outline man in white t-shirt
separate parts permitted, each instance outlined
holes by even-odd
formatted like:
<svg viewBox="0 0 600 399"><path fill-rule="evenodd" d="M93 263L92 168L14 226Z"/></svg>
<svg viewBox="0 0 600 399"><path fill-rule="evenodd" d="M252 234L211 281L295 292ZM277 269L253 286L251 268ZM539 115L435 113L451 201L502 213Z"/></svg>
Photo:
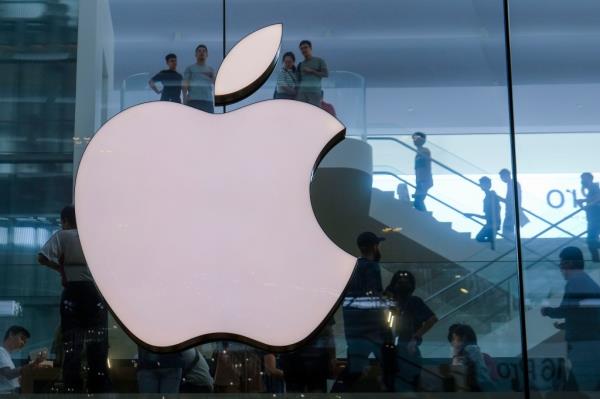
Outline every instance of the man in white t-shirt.
<svg viewBox="0 0 600 399"><path fill-rule="evenodd" d="M38 262L60 273L62 278L64 289L60 300L61 329L64 347L63 380L67 392L83 392L83 382L81 374L82 356L85 352L87 360L87 391L91 393L107 392L110 388L107 366L108 348L108 338L107 334L108 314L106 304L95 286L84 256L78 234L74 206L67 206L61 212L62 229L54 233L38 253Z"/></svg>
<svg viewBox="0 0 600 399"><path fill-rule="evenodd" d="M206 45L202 44L197 46L195 51L196 63L189 66L184 70L182 88L184 104L209 113L214 113L214 83L216 75L213 69L206 64L208 56L208 50Z"/></svg>
<svg viewBox="0 0 600 399"><path fill-rule="evenodd" d="M38 367L44 359L42 355L35 359L33 362L21 367L15 367L10 354L15 351L22 349L25 345L30 334L24 327L18 326L11 326L5 333L3 344L0 348L0 393L4 394L9 393L17 393L20 387L19 378L25 370Z"/></svg>

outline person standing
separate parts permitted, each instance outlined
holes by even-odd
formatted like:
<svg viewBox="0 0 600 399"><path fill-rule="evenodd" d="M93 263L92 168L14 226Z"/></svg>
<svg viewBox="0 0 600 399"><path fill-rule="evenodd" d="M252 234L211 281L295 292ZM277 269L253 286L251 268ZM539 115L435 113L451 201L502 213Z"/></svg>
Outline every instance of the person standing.
<svg viewBox="0 0 600 399"><path fill-rule="evenodd" d="M385 240L371 232L363 232L357 238L357 245L361 254L357 261L355 271L347 287L343 304L343 315L345 336L347 344L347 357L348 363L345 373L344 381L348 389L352 390L354 385L367 371L370 365L369 357L372 353L384 370L384 376L389 374L386 367L389 362L384 361L384 346L390 343L391 339L386 341L385 318L384 311L385 307L382 303L383 292L380 267L379 262L381 258L380 243ZM392 389L392 384L388 381L384 382L388 391Z"/></svg>
<svg viewBox="0 0 600 399"><path fill-rule="evenodd" d="M148 350L138 345L138 366L137 375L138 389L139 393L146 394L152 393L171 394L179 393L184 365L183 352L165 353L156 353Z"/></svg>
<svg viewBox="0 0 600 399"><path fill-rule="evenodd" d="M297 100L305 102L320 107L321 103L322 79L329 76L327 65L323 59L312 55L312 43L307 40L302 40L298 46L305 59L298 65L298 80L299 82L297 94Z"/></svg>
<svg viewBox="0 0 600 399"><path fill-rule="evenodd" d="M103 298L96 288L86 262L79 238L74 206L66 206L61 212L62 229L53 234L38 253L38 262L60 273L64 287L60 302L61 328L64 348L63 381L67 392L83 392L82 367L82 354L86 353L87 363L87 390L91 393L107 392L110 387L107 368L108 346L108 312Z"/></svg>
<svg viewBox="0 0 600 399"><path fill-rule="evenodd" d="M209 393L213 392L213 387L214 381L211 375L209 366L206 360L200 351L196 347L190 348L182 352L183 363L182 376L182 382L180 388L180 393Z"/></svg>
<svg viewBox="0 0 600 399"><path fill-rule="evenodd" d="M393 276L390 283L384 292L395 301L391 311L394 316L393 329L395 352L396 357L393 380L394 386L393 391L397 392L418 390L420 379L422 359L419 347L422 343L423 337L433 326L438 320L436 316L421 298L413 295L416 288L416 281L414 275L407 271L398 271Z"/></svg>
<svg viewBox="0 0 600 399"><path fill-rule="evenodd" d="M156 93L161 95L160 100L181 103L181 94L182 76L176 71L177 65L177 58L175 54L171 53L165 56L167 67L167 69L161 71L151 78L148 83L152 90ZM156 82L160 82L163 87L161 91L156 85Z"/></svg>
<svg viewBox="0 0 600 399"><path fill-rule="evenodd" d="M25 370L37 368L44 359L44 356L41 352L32 362L21 367L15 367L11 357L12 352L20 350L25 346L27 341L30 337L28 330L20 326L10 326L4 336L3 344L0 348L0 394L12 394L19 393L20 386L19 379Z"/></svg>
<svg viewBox="0 0 600 399"><path fill-rule="evenodd" d="M185 104L197 109L210 113L214 113L214 88L215 74L213 69L206 64L208 56L208 50L206 45L201 44L197 46L195 51L196 63L189 66L184 70L182 90Z"/></svg>
<svg viewBox="0 0 600 399"><path fill-rule="evenodd" d="M594 182L594 178L592 174L588 172L581 173L581 184L582 190L585 194L585 199L579 200L577 202L580 206L584 208L586 212L587 222L587 243L593 262L600 262L600 254L599 256L600 244L599 238L600 232L600 189L599 184Z"/></svg>
<svg viewBox="0 0 600 399"><path fill-rule="evenodd" d="M433 186L432 169L432 160L430 150L424 146L426 139L426 134L421 132L415 132L411 137L416 148L415 165L415 172L416 186L414 196L414 208L420 211L427 211L425 204L425 200L428 190Z"/></svg>
<svg viewBox="0 0 600 399"><path fill-rule="evenodd" d="M515 214L516 202L514 190L514 183L509 170L507 169L502 169L499 173L500 178L507 186L505 198L505 209L504 220L502 226L502 233L505 239L514 240L515 236L515 225L516 221ZM530 221L521 209L521 201L522 197L521 192L521 187L519 183L517 183L519 218L521 228Z"/></svg>
<svg viewBox="0 0 600 399"><path fill-rule="evenodd" d="M277 99L295 99L297 94L297 72L295 64L295 55L291 52L286 52L283 56L283 66L277 77L277 83L274 98Z"/></svg>
<svg viewBox="0 0 600 399"><path fill-rule="evenodd" d="M566 247L559 253L560 263L560 270L566 283L562 301L558 307L541 307L541 315L556 319L564 319L564 322L555 322L555 327L565 331L565 338L568 351L567 355L571 365L571 375L567 383L568 390L595 391L600 388L600 375L598 371L598 363L600 359L600 287L584 270L583 252L578 247Z"/></svg>

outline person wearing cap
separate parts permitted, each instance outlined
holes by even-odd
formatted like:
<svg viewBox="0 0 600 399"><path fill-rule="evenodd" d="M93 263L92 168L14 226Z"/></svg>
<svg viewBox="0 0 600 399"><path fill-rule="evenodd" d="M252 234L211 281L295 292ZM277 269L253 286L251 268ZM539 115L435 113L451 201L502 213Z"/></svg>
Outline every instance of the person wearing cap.
<svg viewBox="0 0 600 399"><path fill-rule="evenodd" d="M346 371L347 376L344 381L348 389L352 390L352 384L365 374L370 364L369 357L372 353L384 368L382 357L385 333L382 323L384 319L384 306L381 305L383 292L380 268L379 262L381 258L381 254L379 246L384 239L371 232L363 232L357 238L357 244L361 255L357 261L355 269L346 289L343 308L344 327L347 344L347 355L348 365Z"/></svg>
<svg viewBox="0 0 600 399"><path fill-rule="evenodd" d="M74 206L67 206L62 209L60 217L62 228L51 236L38 253L38 263L60 273L64 289L60 301L61 330L64 348L63 379L65 390L70 393L83 392L83 380L81 374L82 356L85 352L87 363L87 391L91 393L99 393L108 391L110 387L107 365L108 349L108 310L103 298L95 286L84 256L78 233Z"/></svg>
<svg viewBox="0 0 600 399"><path fill-rule="evenodd" d="M600 358L600 287L584 270L583 252L577 247L565 247L560 254L560 271L566 281L565 289L561 303L558 307L541 307L541 315L556 319L561 319L565 321L554 323L555 327L565 331L565 338L567 345L568 355L571 365L571 377L567 383L568 390L577 389L583 391L593 391L599 388L600 377L597 371Z"/></svg>

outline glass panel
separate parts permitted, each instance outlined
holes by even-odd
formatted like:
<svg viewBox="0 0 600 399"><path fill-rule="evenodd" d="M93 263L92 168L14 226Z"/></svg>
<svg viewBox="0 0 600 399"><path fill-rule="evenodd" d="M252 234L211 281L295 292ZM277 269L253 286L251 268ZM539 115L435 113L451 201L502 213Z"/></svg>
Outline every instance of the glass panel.
<svg viewBox="0 0 600 399"><path fill-rule="evenodd" d="M510 223L513 199L499 205L508 188L497 173L511 164L507 112L502 2L401 2L367 1L285 3L272 1L251 4L242 0L227 0L227 49L254 29L276 22L284 23L282 53L294 52L296 66L308 62L318 69L323 65L302 54L301 40L311 40L313 55L325 61L330 75L320 80L325 102L331 103L341 121L348 126L348 138L326 156L312 178L311 193L313 208L322 228L335 243L358 258L361 254L356 242L360 233L367 230L387 239L380 244L381 262L360 260L332 329L339 373L314 386L310 380L288 386L288 393L309 390L320 392L449 391L479 390L501 392L520 392L523 388L514 223ZM467 323L477 334L479 346L457 347L457 356L452 360L447 336L450 327L457 323ZM326 347L321 347L321 361L298 353L292 366L293 376L318 366L325 371L329 366ZM268 84L241 105L273 98L277 84L288 76L280 61ZM433 185L428 191L426 151L416 148L411 135L417 130L427 134L425 148L431 150ZM488 219L466 214L482 214L483 193L478 179L489 175L498 203L488 193ZM400 295L408 271L416 278L416 288L410 301ZM356 77L362 84L340 89L337 71ZM466 363L483 365L461 380L455 373ZM510 216L505 231L490 214L497 211L503 220L507 209ZM297 99L310 102L310 96L305 96L301 72ZM353 117L364 115L364 133ZM485 225L493 230L487 241L481 232ZM432 313L439 319L425 335ZM375 255L367 249L361 256L370 259ZM484 359L494 359L496 366L486 366ZM470 329L460 326L460 336ZM469 363L471 349L476 363ZM389 285L388 297L381 293ZM417 352L414 345L423 338ZM418 202L423 198L427 211ZM390 284L394 275L397 284ZM314 90L319 105L318 90Z"/></svg>
<svg viewBox="0 0 600 399"><path fill-rule="evenodd" d="M72 202L73 172L73 144L75 113L78 2L71 0L57 0L52 2L34 1L0 1L0 119L0 233L0 329L3 335L10 325L23 325L32 333L26 349L12 347L4 341L4 347L13 350L12 357L17 366L25 362L31 349L51 347L59 321L60 278L57 273L34 264L37 252L58 226L58 213L63 206ZM6 380L2 377L0 392L6 392ZM1 369L8 366L3 354Z"/></svg>
<svg viewBox="0 0 600 399"><path fill-rule="evenodd" d="M525 257L526 305L527 337L530 362L538 367L529 379L533 391L600 391L600 380L594 366L600 359L600 312L596 302L600 295L598 261L598 238L600 222L600 212L594 202L600 193L597 183L600 177L597 153L600 123L596 105L599 99L597 70L598 60L595 50L599 43L600 4L592 1L556 2L512 2L511 15L518 171L523 193L522 205L545 217L556 226L535 239L526 237L522 243L537 249Z"/></svg>

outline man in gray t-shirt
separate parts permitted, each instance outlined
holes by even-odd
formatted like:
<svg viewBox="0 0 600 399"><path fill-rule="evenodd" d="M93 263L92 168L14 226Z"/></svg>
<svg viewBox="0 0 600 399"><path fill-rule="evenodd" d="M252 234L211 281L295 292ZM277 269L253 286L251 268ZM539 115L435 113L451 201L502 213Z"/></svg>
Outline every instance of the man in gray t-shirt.
<svg viewBox="0 0 600 399"><path fill-rule="evenodd" d="M312 46L311 42L307 40L303 40L299 46L300 50L305 59L298 65L298 76L299 82L297 94L297 100L309 103L314 105L320 107L322 97L321 93L322 89L321 82L322 78L328 77L328 69L324 60L318 57L312 56Z"/></svg>
<svg viewBox="0 0 600 399"><path fill-rule="evenodd" d="M214 113L214 95L213 91L215 76L214 70L209 66L205 64L208 57L208 52L207 47L203 44L199 44L195 51L196 63L189 66L184 71L182 88L184 101L185 104L210 113Z"/></svg>

